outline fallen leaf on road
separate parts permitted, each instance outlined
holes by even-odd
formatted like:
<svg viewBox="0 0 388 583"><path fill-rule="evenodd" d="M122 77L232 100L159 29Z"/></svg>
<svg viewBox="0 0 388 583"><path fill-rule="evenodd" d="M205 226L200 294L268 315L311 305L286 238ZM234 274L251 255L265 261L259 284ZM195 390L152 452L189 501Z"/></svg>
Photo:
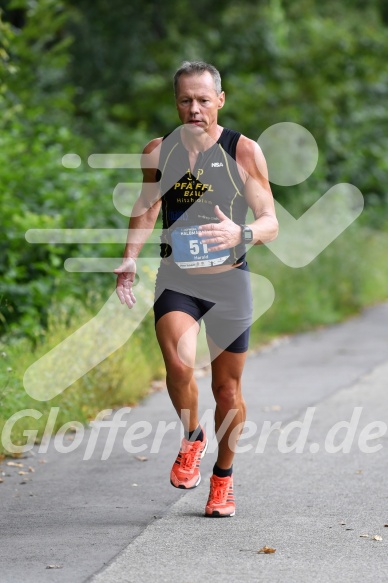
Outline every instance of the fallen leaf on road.
<svg viewBox="0 0 388 583"><path fill-rule="evenodd" d="M388 527L388 523L387 523L383 525L385 526L383 527Z"/></svg>
<svg viewBox="0 0 388 583"><path fill-rule="evenodd" d="M276 551L276 549L266 546L265 546L256 552L259 554L268 554L275 553Z"/></svg>
<svg viewBox="0 0 388 583"><path fill-rule="evenodd" d="M363 537L368 538L369 536L369 534L361 534L360 537Z"/></svg>
<svg viewBox="0 0 388 583"><path fill-rule="evenodd" d="M28 474L28 472L23 470L22 470L17 473L20 475L24 475Z"/></svg>
<svg viewBox="0 0 388 583"><path fill-rule="evenodd" d="M48 565L47 564L46 569L59 569L64 567L61 565Z"/></svg>
<svg viewBox="0 0 388 583"><path fill-rule="evenodd" d="M363 470L361 469L357 470L356 469L355 474L363 474Z"/></svg>
<svg viewBox="0 0 388 583"><path fill-rule="evenodd" d="M383 540L381 536L379 535L374 535L372 538L372 540L381 541Z"/></svg>
<svg viewBox="0 0 388 583"><path fill-rule="evenodd" d="M35 472L35 469L31 466L30 465L28 469L29 471L30 472Z"/></svg>
<svg viewBox="0 0 388 583"><path fill-rule="evenodd" d="M144 456L135 456L135 459L139 460L137 461L141 461L143 462L148 460L148 457Z"/></svg>
<svg viewBox="0 0 388 583"><path fill-rule="evenodd" d="M11 462L7 462L8 467L9 466L18 467L24 467L24 464L23 463L15 462L9 461Z"/></svg>
<svg viewBox="0 0 388 583"><path fill-rule="evenodd" d="M1 477L0 479L0 483L3 483L4 481Z"/></svg>

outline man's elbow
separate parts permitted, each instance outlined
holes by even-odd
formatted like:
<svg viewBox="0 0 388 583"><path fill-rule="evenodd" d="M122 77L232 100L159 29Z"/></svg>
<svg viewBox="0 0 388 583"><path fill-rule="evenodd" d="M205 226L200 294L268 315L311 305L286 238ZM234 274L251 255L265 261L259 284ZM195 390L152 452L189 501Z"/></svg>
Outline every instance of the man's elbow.
<svg viewBox="0 0 388 583"><path fill-rule="evenodd" d="M277 235L278 237L279 225L276 217L267 217L266 226L261 235L258 239L254 240L254 244L257 245L267 244L276 239Z"/></svg>
<svg viewBox="0 0 388 583"><path fill-rule="evenodd" d="M259 242L262 243L269 243L277 238L279 230L279 225L277 220L276 217L271 217L269 221L267 222L267 226L265 240Z"/></svg>
<svg viewBox="0 0 388 583"><path fill-rule="evenodd" d="M279 224L277 219L275 218L277 217L273 217L272 223L272 227L270 235L270 238L268 242L270 242L276 239L278 235L279 231Z"/></svg>

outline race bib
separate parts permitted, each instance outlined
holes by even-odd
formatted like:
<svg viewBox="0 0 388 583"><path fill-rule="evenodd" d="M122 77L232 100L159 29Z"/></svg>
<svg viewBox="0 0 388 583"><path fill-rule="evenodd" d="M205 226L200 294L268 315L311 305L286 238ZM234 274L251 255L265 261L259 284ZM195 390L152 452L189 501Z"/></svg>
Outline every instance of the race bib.
<svg viewBox="0 0 388 583"><path fill-rule="evenodd" d="M198 236L198 226L177 228L171 233L173 255L175 263L182 269L204 267L208 267L223 264L230 255L229 249L214 252L209 250L207 244L202 242L202 238Z"/></svg>

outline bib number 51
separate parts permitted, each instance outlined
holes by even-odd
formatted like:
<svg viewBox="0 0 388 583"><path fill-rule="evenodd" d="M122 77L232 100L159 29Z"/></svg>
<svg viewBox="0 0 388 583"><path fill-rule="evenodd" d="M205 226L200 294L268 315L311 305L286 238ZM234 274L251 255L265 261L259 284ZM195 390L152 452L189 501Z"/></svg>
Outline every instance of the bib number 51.
<svg viewBox="0 0 388 583"><path fill-rule="evenodd" d="M198 240L197 239L193 239L189 241L190 254L194 255L198 255L200 251L199 243ZM200 243L201 244L203 249L203 253L206 254L208 253L208 248L206 243Z"/></svg>

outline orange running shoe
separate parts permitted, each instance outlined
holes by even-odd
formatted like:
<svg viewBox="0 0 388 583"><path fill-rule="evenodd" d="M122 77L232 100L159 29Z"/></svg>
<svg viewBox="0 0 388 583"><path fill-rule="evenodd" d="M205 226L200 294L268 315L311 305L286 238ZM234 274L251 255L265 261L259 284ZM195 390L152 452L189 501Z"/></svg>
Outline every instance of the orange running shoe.
<svg viewBox="0 0 388 583"><path fill-rule="evenodd" d="M204 437L203 441L197 441L191 442L184 438L182 440L180 451L172 467L170 475L170 481L173 486L177 488L190 489L197 487L201 481L201 477L199 469L201 459L205 454L208 444L204 429L202 428Z"/></svg>
<svg viewBox="0 0 388 583"><path fill-rule="evenodd" d="M213 474L210 479L210 491L209 496L205 510L205 516L212 517L229 517L235 515L235 507L233 487L233 476L223 477L219 477Z"/></svg>

